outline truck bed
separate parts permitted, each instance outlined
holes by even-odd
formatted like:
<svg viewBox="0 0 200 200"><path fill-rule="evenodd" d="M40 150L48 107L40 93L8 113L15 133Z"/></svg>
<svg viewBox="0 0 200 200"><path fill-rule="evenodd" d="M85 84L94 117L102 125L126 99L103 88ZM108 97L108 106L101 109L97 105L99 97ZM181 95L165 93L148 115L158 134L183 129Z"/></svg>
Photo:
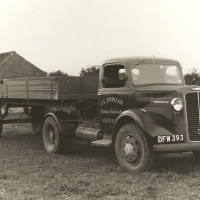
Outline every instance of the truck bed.
<svg viewBox="0 0 200 200"><path fill-rule="evenodd" d="M2 80L0 86L1 98L22 99L43 99L47 100L48 99L57 100L74 99L78 99L82 100L87 99L97 99L98 83L99 80L97 76L80 77L66 76L51 77L32 78L10 79Z"/></svg>

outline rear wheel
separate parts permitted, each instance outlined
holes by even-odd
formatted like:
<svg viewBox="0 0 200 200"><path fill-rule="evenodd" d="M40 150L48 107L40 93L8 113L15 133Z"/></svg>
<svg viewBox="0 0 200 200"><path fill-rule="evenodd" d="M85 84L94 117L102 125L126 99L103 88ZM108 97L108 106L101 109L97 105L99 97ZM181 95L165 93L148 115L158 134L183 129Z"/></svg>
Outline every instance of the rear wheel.
<svg viewBox="0 0 200 200"><path fill-rule="evenodd" d="M70 152L73 144L73 136L69 135L63 135L59 132L59 128L57 123L53 117L49 116L45 121L43 127L43 144L45 149L48 153L59 154L65 154Z"/></svg>
<svg viewBox="0 0 200 200"><path fill-rule="evenodd" d="M136 124L131 123L123 126L119 131L116 138L115 144L115 148L116 156L120 165L124 168L132 171L138 173L145 171L150 169L152 165L154 160L154 156L153 152L152 147L148 142L145 136Z"/></svg>
<svg viewBox="0 0 200 200"><path fill-rule="evenodd" d="M66 137L65 136L60 134L59 131L58 126L54 118L50 116L49 118L48 116L44 123L43 130L43 142L45 150L49 153L57 154L62 153L64 148L65 142Z"/></svg>

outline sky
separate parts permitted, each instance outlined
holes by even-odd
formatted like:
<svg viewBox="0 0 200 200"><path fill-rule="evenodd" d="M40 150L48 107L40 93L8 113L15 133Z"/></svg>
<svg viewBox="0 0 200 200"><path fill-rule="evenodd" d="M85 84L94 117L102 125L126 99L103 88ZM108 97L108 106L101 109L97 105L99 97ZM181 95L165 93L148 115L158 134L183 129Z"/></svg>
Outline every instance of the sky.
<svg viewBox="0 0 200 200"><path fill-rule="evenodd" d="M91 65L100 65L105 60L111 58L129 56L142 56L170 58L177 60L181 63L184 73L190 72L193 68L200 69L200 0L97 0L0 0L0 53L12 51L15 51L27 60L35 65L44 71L49 72L60 70L70 75L79 75L81 69Z"/></svg>

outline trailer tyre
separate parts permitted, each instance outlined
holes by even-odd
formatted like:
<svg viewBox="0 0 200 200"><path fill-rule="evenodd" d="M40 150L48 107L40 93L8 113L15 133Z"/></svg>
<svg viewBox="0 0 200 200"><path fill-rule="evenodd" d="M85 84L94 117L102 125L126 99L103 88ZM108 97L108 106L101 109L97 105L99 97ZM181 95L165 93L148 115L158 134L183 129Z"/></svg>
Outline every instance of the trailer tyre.
<svg viewBox="0 0 200 200"><path fill-rule="evenodd" d="M63 150L66 143L66 136L62 135L59 133L59 129L57 124L54 118L50 116L49 118L48 116L44 123L43 130L43 143L45 150L49 153L55 154L59 154L63 153Z"/></svg>
<svg viewBox="0 0 200 200"><path fill-rule="evenodd" d="M116 156L121 167L134 172L137 173L148 171L151 167L153 163L154 159L154 156L152 147L148 142L145 136L136 124L131 123L123 126L122 126L117 135L115 143L115 148Z"/></svg>

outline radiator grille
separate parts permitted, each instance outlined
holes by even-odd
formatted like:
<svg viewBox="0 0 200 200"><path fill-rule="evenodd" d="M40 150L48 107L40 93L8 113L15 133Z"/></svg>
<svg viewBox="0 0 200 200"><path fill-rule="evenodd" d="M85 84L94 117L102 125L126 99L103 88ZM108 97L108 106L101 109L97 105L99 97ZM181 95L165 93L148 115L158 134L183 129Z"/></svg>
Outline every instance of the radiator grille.
<svg viewBox="0 0 200 200"><path fill-rule="evenodd" d="M198 92L194 92L192 93L188 93L185 95L186 103L186 110L187 114L188 128L189 140L192 141L200 141L200 136L199 131L200 127L199 116L199 110L200 104L199 106L200 93Z"/></svg>

